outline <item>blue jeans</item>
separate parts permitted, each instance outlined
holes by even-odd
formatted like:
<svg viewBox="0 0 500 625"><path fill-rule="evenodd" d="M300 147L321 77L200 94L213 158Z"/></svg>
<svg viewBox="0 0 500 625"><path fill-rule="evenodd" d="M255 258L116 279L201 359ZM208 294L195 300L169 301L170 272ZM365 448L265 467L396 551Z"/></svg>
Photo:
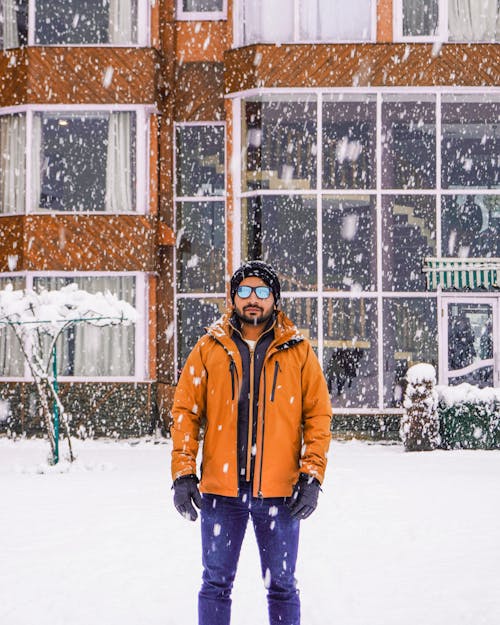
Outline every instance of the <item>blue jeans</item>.
<svg viewBox="0 0 500 625"><path fill-rule="evenodd" d="M284 498L270 498L260 499L252 496L250 485L241 484L238 498L204 494L201 509L201 522L203 561L203 581L198 603L199 625L229 625L231 613L231 593L248 518L252 519L260 555L262 574L267 592L270 625L300 625L300 602L294 574L297 555L299 534L299 521L291 517Z"/></svg>

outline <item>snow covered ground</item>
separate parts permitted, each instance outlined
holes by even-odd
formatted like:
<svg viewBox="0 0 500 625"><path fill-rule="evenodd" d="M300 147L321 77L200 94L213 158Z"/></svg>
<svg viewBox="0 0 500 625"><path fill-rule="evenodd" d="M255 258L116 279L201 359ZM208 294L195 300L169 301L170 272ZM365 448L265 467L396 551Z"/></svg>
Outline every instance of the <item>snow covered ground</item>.
<svg viewBox="0 0 500 625"><path fill-rule="evenodd" d="M479 451L407 453L399 446L333 442L327 476L317 512L303 523L298 578L302 593L303 625L498 625L500 617L500 451ZM172 506L168 471L170 443L77 442L78 463L68 472L37 473L49 450L43 441L10 441L0 438L0 624L11 625L195 625L200 569L199 525L182 520ZM233 625L263 625L267 624L265 597L253 534L249 526L234 592Z"/></svg>

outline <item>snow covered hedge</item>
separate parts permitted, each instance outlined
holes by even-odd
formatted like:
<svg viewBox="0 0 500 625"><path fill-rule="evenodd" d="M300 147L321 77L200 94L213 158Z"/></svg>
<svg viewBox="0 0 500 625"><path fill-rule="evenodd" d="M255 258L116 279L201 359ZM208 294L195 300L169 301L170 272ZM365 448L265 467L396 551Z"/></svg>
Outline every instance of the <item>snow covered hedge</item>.
<svg viewBox="0 0 500 625"><path fill-rule="evenodd" d="M466 383L455 386L436 386L436 374L433 365L419 364L410 368L407 373L407 386L404 403L406 411L401 421L400 436L407 450L431 450L440 447L446 449L500 449L500 389L490 388L481 389Z"/></svg>
<svg viewBox="0 0 500 625"><path fill-rule="evenodd" d="M500 389L490 388L481 389L466 383L454 387L440 386L436 387L439 403L438 407L440 419L441 447L448 449L500 449Z"/></svg>

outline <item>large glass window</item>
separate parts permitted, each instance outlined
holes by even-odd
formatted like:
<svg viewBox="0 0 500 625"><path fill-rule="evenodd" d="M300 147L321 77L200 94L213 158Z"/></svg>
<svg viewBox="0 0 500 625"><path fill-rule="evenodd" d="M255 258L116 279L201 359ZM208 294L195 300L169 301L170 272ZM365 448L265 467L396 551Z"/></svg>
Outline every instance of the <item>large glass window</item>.
<svg viewBox="0 0 500 625"><path fill-rule="evenodd" d="M24 212L25 204L26 174L26 116L22 114L0 116L0 214L20 213Z"/></svg>
<svg viewBox="0 0 500 625"><path fill-rule="evenodd" d="M241 260L262 259L276 266L286 295L282 307L311 340L324 366L334 403L340 411L400 409L406 369L416 362L437 362L437 281L428 280L425 268L439 266L439 257L500 258L500 194L498 190L499 154L496 124L500 118L496 93L437 93L375 89L339 93L267 93L242 101L242 170L238 219L242 231L236 236ZM497 288L482 281L469 289ZM458 288L459 280L451 280L442 288ZM304 149L308 157L302 165Z"/></svg>
<svg viewBox="0 0 500 625"><path fill-rule="evenodd" d="M4 48L14 48L24 45L107 45L113 46L146 44L145 27L141 27L141 21L147 23L148 0L35 0L31 3L26 0L0 0L0 38ZM27 18L29 11L33 11L32 19ZM29 22L33 23L28 31Z"/></svg>
<svg viewBox="0 0 500 625"><path fill-rule="evenodd" d="M0 318L0 377L24 377L24 358L22 348L16 336L14 329L10 327L6 324L6 319ZM10 284L14 290L25 289L25 278L15 277L10 278L6 277L0 277L0 291L4 289Z"/></svg>
<svg viewBox="0 0 500 625"><path fill-rule="evenodd" d="M437 349L438 345L437 328L437 308L435 299L413 298L384 299L384 308L384 403L385 407L397 407L402 405L406 381L405 378L408 368L414 364L422 362L430 363L437 367Z"/></svg>
<svg viewBox="0 0 500 625"><path fill-rule="evenodd" d="M435 96L421 96L416 100L414 96L401 94L395 95L386 94L383 99L382 112L382 161L383 165L382 174L382 180L384 188L399 189L425 189L434 188L436 183L436 136Z"/></svg>
<svg viewBox="0 0 500 625"><path fill-rule="evenodd" d="M138 0L36 0L35 7L35 21L36 43L40 45L61 44L133 44L137 42L137 18Z"/></svg>
<svg viewBox="0 0 500 625"><path fill-rule="evenodd" d="M266 97L248 100L245 104L245 114L243 118L243 134L246 145L245 157L243 161L243 188L248 190L263 189L316 189L317 175L316 169L317 155L317 109L315 97L304 96L283 98L279 96L271 98Z"/></svg>
<svg viewBox="0 0 500 625"><path fill-rule="evenodd" d="M135 148L135 113L121 112L114 113L99 111L94 113L68 112L51 112L35 113L33 118L32 139L33 164L32 183L32 210L128 212L134 210L136 205L135 188L136 179Z"/></svg>
<svg viewBox="0 0 500 625"><path fill-rule="evenodd" d="M496 188L500 186L500 133L499 129L500 111L500 100L478 96L466 96L443 95L442 112L442 187L446 189L460 187L487 188Z"/></svg>
<svg viewBox="0 0 500 625"><path fill-rule="evenodd" d="M374 188L376 181L376 152L375 148L376 128L376 98L372 96L327 96L323 102L322 134L323 146L323 187L334 189L365 189Z"/></svg>
<svg viewBox="0 0 500 625"><path fill-rule="evenodd" d="M498 42L500 38L500 31L498 24L500 5L497 0L396 0L396 39L439 40L458 42Z"/></svg>
<svg viewBox="0 0 500 625"><path fill-rule="evenodd" d="M135 346L137 331L135 324L98 327L85 323L78 323L64 331L57 344L58 373L63 376L94 377L112 376L123 377L135 376ZM51 290L59 289L67 284L76 283L78 287L91 293L104 292L108 291L136 307L136 279L132 276L110 276L44 277L34 277L33 288L38 291L42 289Z"/></svg>
<svg viewBox="0 0 500 625"><path fill-rule="evenodd" d="M239 0L239 17L236 26L242 29L240 37L241 44L293 42L318 41L366 41L372 39L372 0L353 0L348 3L341 0Z"/></svg>

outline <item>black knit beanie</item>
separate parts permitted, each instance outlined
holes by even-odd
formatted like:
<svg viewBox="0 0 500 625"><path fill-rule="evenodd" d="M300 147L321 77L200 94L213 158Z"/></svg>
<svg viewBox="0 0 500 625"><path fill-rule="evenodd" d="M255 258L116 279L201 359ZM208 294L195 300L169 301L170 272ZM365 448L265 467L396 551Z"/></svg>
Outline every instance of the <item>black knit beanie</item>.
<svg viewBox="0 0 500 625"><path fill-rule="evenodd" d="M259 260L253 260L245 263L234 272L230 282L230 292L231 300L234 304L234 299L238 287L243 280L248 277L254 276L260 278L263 282L270 287L274 297L276 306L279 301L281 292L280 283L277 274L271 265Z"/></svg>

